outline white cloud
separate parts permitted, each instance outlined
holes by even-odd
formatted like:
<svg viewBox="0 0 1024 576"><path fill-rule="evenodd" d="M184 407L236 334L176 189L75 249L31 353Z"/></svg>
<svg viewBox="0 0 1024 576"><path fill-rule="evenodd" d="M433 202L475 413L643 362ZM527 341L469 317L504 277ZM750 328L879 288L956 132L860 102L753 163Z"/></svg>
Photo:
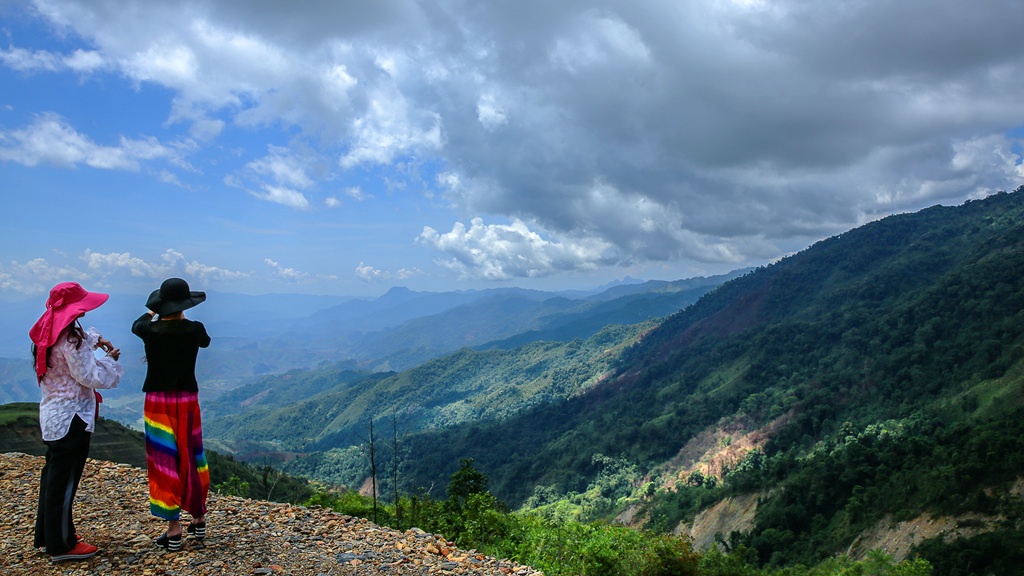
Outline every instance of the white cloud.
<svg viewBox="0 0 1024 576"><path fill-rule="evenodd" d="M167 170L161 170L158 176L160 180L165 183L185 188L186 186L183 185L175 174Z"/></svg>
<svg viewBox="0 0 1024 576"><path fill-rule="evenodd" d="M524 277L541 277L564 271L592 269L608 261L612 246L594 238L563 242L546 241L538 234L530 230L524 222L517 220L509 225L486 225L481 218L473 218L469 230L460 222L456 222L450 232L442 234L427 226L416 240L449 255L452 258L438 263L460 272L463 276L493 280L502 280Z"/></svg>
<svg viewBox="0 0 1024 576"><path fill-rule="evenodd" d="M276 261L265 257L264 262L274 270L273 278L293 284L307 282L336 281L337 277L333 275L312 274L283 266Z"/></svg>
<svg viewBox="0 0 1024 576"><path fill-rule="evenodd" d="M50 264L46 259L36 258L23 264L15 261L5 264L0 263L0 290L8 291L32 295L47 293L56 283L70 281L84 282L90 279L90 274L86 272L73 267Z"/></svg>
<svg viewBox="0 0 1024 576"><path fill-rule="evenodd" d="M384 272L373 267L360 262L359 266L356 267L355 274L357 278L367 281L379 280L384 277Z"/></svg>
<svg viewBox="0 0 1024 576"><path fill-rule="evenodd" d="M242 179L252 182L260 191L248 190L250 194L262 200L281 204L305 211L311 207L310 199L300 190L308 190L316 187L316 182L310 172L314 170L315 157L308 155L300 155L286 148L270 145L266 156L250 162L239 172L239 176L229 178L225 181L230 185L245 188L241 183Z"/></svg>
<svg viewBox="0 0 1024 576"><path fill-rule="evenodd" d="M370 282L399 281L408 279L423 273L415 268L402 268L395 272L386 271L375 268L362 262L361 261L355 270L355 277L363 281Z"/></svg>
<svg viewBox="0 0 1024 576"><path fill-rule="evenodd" d="M16 70L29 72L30 71L55 71L61 69L63 64L62 58L58 55L45 51L35 51L19 48L11 48L7 50L0 50L0 60L4 65Z"/></svg>
<svg viewBox="0 0 1024 576"><path fill-rule="evenodd" d="M506 111L499 105L495 96L491 94L486 94L481 96L477 104L477 114L478 120L487 130L493 130L507 123L508 122Z"/></svg>
<svg viewBox="0 0 1024 576"><path fill-rule="evenodd" d="M184 255L172 249L168 249L160 256L167 266L162 276L182 275L188 277L193 277L208 282L214 281L221 282L248 278L252 275L246 272L236 271L220 267L208 265L195 260L187 260Z"/></svg>
<svg viewBox="0 0 1024 576"><path fill-rule="evenodd" d="M52 113L38 114L31 126L18 130L0 132L0 160L11 161L28 166L47 164L63 167L83 165L101 169L136 171L140 169L140 161L160 159L178 160L179 154L176 149L161 144L153 137L137 140L120 137L118 146L101 146L75 130L61 117Z"/></svg>
<svg viewBox="0 0 1024 576"><path fill-rule="evenodd" d="M109 67L109 63L103 58L101 54L95 51L75 50L72 54L64 59L64 64L69 68L79 73L92 72L103 70Z"/></svg>
<svg viewBox="0 0 1024 576"><path fill-rule="evenodd" d="M600 14L595 11L581 15L577 22L562 36L556 39L550 56L553 62L571 72L577 72L585 68L618 65L643 66L649 62L650 50L645 44L639 32L619 18Z"/></svg>
<svg viewBox="0 0 1024 576"><path fill-rule="evenodd" d="M262 192L249 191L251 194L259 199L281 204L298 209L308 209L310 205L308 198L300 192L288 188L270 185L264 185Z"/></svg>
<svg viewBox="0 0 1024 576"><path fill-rule="evenodd" d="M357 87L358 81L350 74L344 64L327 64L321 72L319 77L323 87L322 99L323 103L337 112L343 112L351 105L350 100L352 90Z"/></svg>
<svg viewBox="0 0 1024 576"><path fill-rule="evenodd" d="M139 258L133 257L128 253L111 253L105 254L97 253L87 249L80 258L86 262L88 269L101 274L107 274L113 271L120 270L127 271L131 276L140 277L146 277L155 279L164 276L167 270L166 266L150 264Z"/></svg>
<svg viewBox="0 0 1024 576"><path fill-rule="evenodd" d="M72 263L52 263L40 257L23 263L13 261L5 265L0 263L0 290L29 294L44 294L58 282L75 281L101 287L118 287L119 291L131 287L148 287L168 277L178 276L204 283L216 282L229 283L250 278L252 274L210 265L186 257L178 251L170 249L161 254L157 261L149 261L128 253L102 253L87 249L72 259L84 263L80 266ZM70 257L58 253L62 260Z"/></svg>
<svg viewBox="0 0 1024 576"><path fill-rule="evenodd" d="M199 116L193 119L189 132L191 136L203 141L208 141L213 139L221 133L225 126L225 122L219 119L207 118Z"/></svg>
<svg viewBox="0 0 1024 576"><path fill-rule="evenodd" d="M389 164L402 155L420 153L434 153L440 150L443 144L440 115L429 111L417 111L409 105L404 96L388 86L369 95L371 101L363 116L354 120L350 133L351 146L338 163L347 170L362 165Z"/></svg>
<svg viewBox="0 0 1024 576"><path fill-rule="evenodd" d="M148 262L129 253L114 253L102 254L86 249L81 258L93 273L104 278L119 272L126 272L134 277L145 277L156 280L172 276L187 276L206 281L222 281L248 278L250 274L201 263L196 260L189 260L181 253L172 249L166 250L160 257L160 262Z"/></svg>
<svg viewBox="0 0 1024 576"><path fill-rule="evenodd" d="M346 187L341 190L342 194L347 197L358 202L363 202L374 198L374 196L362 190L362 188L358 186L354 186L350 187ZM330 208L336 208L343 205L343 201L336 196L330 196L324 199L324 205Z"/></svg>
<svg viewBox="0 0 1024 576"><path fill-rule="evenodd" d="M287 281L293 282L301 280L307 276L307 274L298 271L292 268L287 268L280 266L278 262L265 257L265 263L274 268L276 276Z"/></svg>
<svg viewBox="0 0 1024 576"><path fill-rule="evenodd" d="M80 73L89 73L103 70L109 68L109 64L98 51L76 49L68 55L63 55L47 51L18 48L12 48L5 50L0 49L0 63L18 71L30 73L39 72L60 72L64 70L69 70Z"/></svg>
<svg viewBox="0 0 1024 576"><path fill-rule="evenodd" d="M984 183L978 192L993 192L997 190L988 186L1001 184L1006 181L1024 181L1024 166L1021 162L1021 156L1012 151L1012 142L1003 135L991 135L953 143L953 155L950 161L950 168L961 173L972 175L989 175L992 181Z"/></svg>
<svg viewBox="0 0 1024 576"><path fill-rule="evenodd" d="M361 187L356 186L354 187L348 187L343 190L343 193L347 196L353 199L361 202L362 201L373 198L373 195L367 193L362 190Z"/></svg>
<svg viewBox="0 0 1024 576"><path fill-rule="evenodd" d="M256 175L271 178L275 183L299 189L307 189L313 186L313 181L307 173L306 159L290 154L285 148L270 146L270 154L247 164L246 169Z"/></svg>

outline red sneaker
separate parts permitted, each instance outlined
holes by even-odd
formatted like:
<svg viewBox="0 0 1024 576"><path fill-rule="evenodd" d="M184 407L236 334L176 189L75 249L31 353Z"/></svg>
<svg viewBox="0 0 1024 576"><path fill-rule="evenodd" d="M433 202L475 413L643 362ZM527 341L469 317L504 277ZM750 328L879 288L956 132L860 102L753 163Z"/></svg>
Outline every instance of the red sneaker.
<svg viewBox="0 0 1024 576"><path fill-rule="evenodd" d="M98 552L98 548L95 546L89 545L79 541L74 548L63 554L53 555L49 558L53 562L58 562L70 560L76 560L89 558Z"/></svg>

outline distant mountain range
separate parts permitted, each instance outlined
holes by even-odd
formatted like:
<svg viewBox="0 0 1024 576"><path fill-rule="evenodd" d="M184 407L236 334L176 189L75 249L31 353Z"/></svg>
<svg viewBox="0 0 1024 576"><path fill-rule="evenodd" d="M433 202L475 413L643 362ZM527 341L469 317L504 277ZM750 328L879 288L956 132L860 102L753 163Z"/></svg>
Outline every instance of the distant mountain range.
<svg viewBox="0 0 1024 576"><path fill-rule="evenodd" d="M514 288L436 293L416 292L398 286L377 299L275 294L255 296L209 292L206 304L189 311L189 316L205 323L215 344L202 352L197 371L210 398L270 374L342 364L370 372L405 370L464 347L512 347L540 339L562 341L588 337L609 324L632 323L668 315L678 311L718 284L745 271L727 275L670 282L627 279L601 290L552 293ZM118 389L107 393L107 416L135 425L141 414L141 386L145 373L141 341L130 333L130 323L144 311L142 296L112 294L107 304L87 315L82 325L95 326L121 350L126 373ZM8 385L0 390L0 402L38 400L38 388L30 369L27 330L42 311L40 301L0 301L0 350L13 358L0 358L0 375L7 377Z"/></svg>

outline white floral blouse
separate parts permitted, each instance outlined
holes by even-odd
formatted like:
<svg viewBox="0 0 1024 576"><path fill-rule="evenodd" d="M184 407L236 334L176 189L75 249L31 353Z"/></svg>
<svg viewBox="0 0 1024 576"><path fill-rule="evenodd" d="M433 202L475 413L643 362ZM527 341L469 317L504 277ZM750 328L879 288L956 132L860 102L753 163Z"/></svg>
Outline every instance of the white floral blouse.
<svg viewBox="0 0 1024 576"><path fill-rule="evenodd" d="M95 328L91 327L86 331L85 338L77 350L74 343L68 341L64 332L60 335L51 350L49 366L41 381L42 397L39 407L43 441L58 440L65 437L76 414L86 423L88 432L94 432L97 410L97 398L94 390L115 388L124 372L122 366L111 357L96 358L94 353L101 335Z"/></svg>

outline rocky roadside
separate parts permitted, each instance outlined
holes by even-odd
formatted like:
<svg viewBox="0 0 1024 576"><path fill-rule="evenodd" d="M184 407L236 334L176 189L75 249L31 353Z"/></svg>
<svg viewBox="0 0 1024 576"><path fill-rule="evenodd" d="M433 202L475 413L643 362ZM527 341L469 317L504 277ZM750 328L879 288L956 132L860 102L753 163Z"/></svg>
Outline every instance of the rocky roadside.
<svg viewBox="0 0 1024 576"><path fill-rule="evenodd" d="M156 546L155 539L163 533L167 524L149 515L146 471L123 464L89 459L75 503L75 523L82 540L99 547L101 552L88 560L52 563L47 555L32 548L38 492L38 481L44 458L17 453L0 453L0 574L23 575L163 575L167 576L264 574L290 576L437 574L461 574L475 576L543 576L530 567L457 548L442 537L415 530L401 532L325 509L210 494L207 517L208 535L203 543L188 538L182 551L172 554Z"/></svg>

